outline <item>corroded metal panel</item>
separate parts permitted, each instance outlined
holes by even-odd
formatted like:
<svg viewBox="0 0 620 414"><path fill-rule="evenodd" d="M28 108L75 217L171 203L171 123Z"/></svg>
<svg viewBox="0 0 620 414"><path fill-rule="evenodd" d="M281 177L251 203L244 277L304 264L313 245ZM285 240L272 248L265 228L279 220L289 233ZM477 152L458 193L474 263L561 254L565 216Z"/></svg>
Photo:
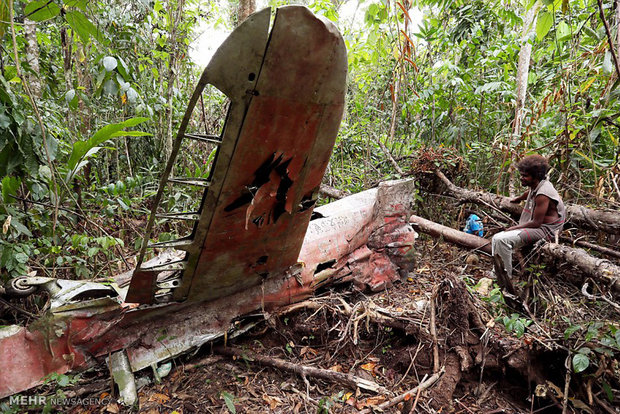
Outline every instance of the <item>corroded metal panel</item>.
<svg viewBox="0 0 620 414"><path fill-rule="evenodd" d="M205 208L214 210L197 259L189 258L189 270L184 273L181 288L175 291L175 299L187 298L192 301L209 300L247 289L295 264L336 136L343 110L347 63L344 41L333 25L316 17L306 7L290 6L278 10L257 83L220 191Z"/></svg>

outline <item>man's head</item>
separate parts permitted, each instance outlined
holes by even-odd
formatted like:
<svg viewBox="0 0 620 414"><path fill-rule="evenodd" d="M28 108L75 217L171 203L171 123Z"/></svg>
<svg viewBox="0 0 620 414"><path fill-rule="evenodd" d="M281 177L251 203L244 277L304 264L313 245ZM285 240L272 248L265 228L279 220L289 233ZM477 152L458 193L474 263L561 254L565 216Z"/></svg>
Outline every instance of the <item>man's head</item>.
<svg viewBox="0 0 620 414"><path fill-rule="evenodd" d="M522 183L525 185L532 185L529 183L525 183L524 177L528 176L537 181L545 179L547 172L550 167L548 162L546 158L542 156L538 155L530 155L523 158L517 165L517 167L522 177Z"/></svg>

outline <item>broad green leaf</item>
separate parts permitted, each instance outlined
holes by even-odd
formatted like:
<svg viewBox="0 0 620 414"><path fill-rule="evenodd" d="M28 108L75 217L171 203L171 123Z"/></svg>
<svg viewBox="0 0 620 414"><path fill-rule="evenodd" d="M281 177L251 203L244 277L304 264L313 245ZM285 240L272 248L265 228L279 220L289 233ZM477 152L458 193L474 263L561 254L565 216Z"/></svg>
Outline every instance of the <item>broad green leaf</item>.
<svg viewBox="0 0 620 414"><path fill-rule="evenodd" d="M580 330L582 326L578 325L571 325L565 330L564 334L564 338L567 339L574 333Z"/></svg>
<svg viewBox="0 0 620 414"><path fill-rule="evenodd" d="M130 137L147 136L153 136L151 135L153 134L142 131L121 131L111 135L111 137L117 137L126 136Z"/></svg>
<svg viewBox="0 0 620 414"><path fill-rule="evenodd" d="M64 2L65 6L70 7L75 7L80 9L84 11L86 11L87 5L87 1L85 0L64 0Z"/></svg>
<svg viewBox="0 0 620 414"><path fill-rule="evenodd" d="M103 88L103 92L108 95L113 95L117 93L119 89L117 84L113 79L109 79L104 83Z"/></svg>
<svg viewBox="0 0 620 414"><path fill-rule="evenodd" d="M17 177L7 176L2 179L2 195L4 203L9 204L15 202L15 199L10 196L16 195L18 189L21 183L20 179Z"/></svg>
<svg viewBox="0 0 620 414"><path fill-rule="evenodd" d="M24 10L25 16L31 20L40 22L46 20L56 17L60 12L60 8L57 4L52 1L46 0L38 0L32 2L27 5Z"/></svg>
<svg viewBox="0 0 620 414"><path fill-rule="evenodd" d="M70 170L74 170L80 161L85 157L88 152L113 137L123 135L121 131L125 133L139 133L140 131L122 131L127 128L133 127L148 120L148 118L140 117L135 117L120 123L112 124L105 126L99 130L87 141L78 141L74 143L72 152L68 161L67 164Z"/></svg>
<svg viewBox="0 0 620 414"><path fill-rule="evenodd" d="M107 56L103 58L102 62L104 67L106 71L110 72L114 70L117 66L117 59L111 56Z"/></svg>
<svg viewBox="0 0 620 414"><path fill-rule="evenodd" d="M119 55L118 59L118 63L119 63L117 67L118 72L123 76L124 80L129 81L131 80L129 74L129 70L124 60Z"/></svg>
<svg viewBox="0 0 620 414"><path fill-rule="evenodd" d="M539 41L543 39L552 27L553 21L553 17L551 13L547 12L541 12L536 23L536 36Z"/></svg>
<svg viewBox="0 0 620 414"><path fill-rule="evenodd" d="M131 87L127 90L127 98L130 103L135 103L138 97L138 93Z"/></svg>
<svg viewBox="0 0 620 414"><path fill-rule="evenodd" d="M78 35L84 44L88 43L91 37L101 43L105 43L105 38L97 28L82 12L74 10L75 11L69 11L65 13L65 18L67 22Z"/></svg>
<svg viewBox="0 0 620 414"><path fill-rule="evenodd" d="M574 355L572 360L574 372L579 373L585 371L589 366L590 362L588 356L580 353Z"/></svg>

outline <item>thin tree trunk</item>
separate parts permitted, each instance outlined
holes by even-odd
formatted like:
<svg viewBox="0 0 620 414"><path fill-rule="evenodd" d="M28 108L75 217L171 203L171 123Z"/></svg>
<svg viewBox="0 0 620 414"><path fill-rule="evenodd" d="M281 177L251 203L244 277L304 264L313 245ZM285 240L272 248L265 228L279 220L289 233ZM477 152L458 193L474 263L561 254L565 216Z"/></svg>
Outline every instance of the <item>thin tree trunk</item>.
<svg viewBox="0 0 620 414"><path fill-rule="evenodd" d="M511 161L513 161L515 155L513 149L518 145L521 132L527 89L532 47L530 40L529 40L535 31L536 21L541 4L538 0L526 13L523 26L516 79L516 94L515 113L511 141L509 147ZM512 177L514 169L511 162L509 185L509 194L515 195L515 183Z"/></svg>
<svg viewBox="0 0 620 414"><path fill-rule="evenodd" d="M521 40L521 50L520 48L516 80L516 95L515 116L513 126L513 138L515 142L520 135L527 90L528 79L532 48L532 44L529 40L531 36L535 31L537 16L541 3L537 2L528 10L525 16Z"/></svg>
<svg viewBox="0 0 620 414"><path fill-rule="evenodd" d="M30 87L34 97L40 100L41 96L40 67L39 62L39 49L37 41L36 29L36 25L34 21L24 18L24 30L26 41L26 60L32 72L28 76Z"/></svg>
<svg viewBox="0 0 620 414"><path fill-rule="evenodd" d="M244 22L250 15L256 11L256 0L240 0L238 10L238 19L237 23L238 25Z"/></svg>
<svg viewBox="0 0 620 414"><path fill-rule="evenodd" d="M170 157L173 145L173 92L178 70L179 54L179 49L180 45L177 38L179 25L183 14L184 0L180 0L177 5L174 1L169 1L168 6L168 12L171 20L170 43L171 50L169 56L167 97L166 118L166 132L164 146L164 152L166 159Z"/></svg>

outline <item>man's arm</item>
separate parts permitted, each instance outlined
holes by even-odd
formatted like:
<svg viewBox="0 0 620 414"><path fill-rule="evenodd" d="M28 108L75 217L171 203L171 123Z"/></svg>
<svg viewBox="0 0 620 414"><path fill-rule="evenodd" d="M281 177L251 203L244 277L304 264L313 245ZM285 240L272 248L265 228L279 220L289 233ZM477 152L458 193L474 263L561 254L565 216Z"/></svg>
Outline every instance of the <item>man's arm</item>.
<svg viewBox="0 0 620 414"><path fill-rule="evenodd" d="M549 207L550 198L544 195L540 194L535 197L535 207L532 218L531 220L525 223L513 226L508 228L507 230L513 230L525 228L540 228L543 223Z"/></svg>
<svg viewBox="0 0 620 414"><path fill-rule="evenodd" d="M529 190L522 194L522 195L517 197L510 200L510 203L518 203L522 201L526 200L529 194Z"/></svg>

